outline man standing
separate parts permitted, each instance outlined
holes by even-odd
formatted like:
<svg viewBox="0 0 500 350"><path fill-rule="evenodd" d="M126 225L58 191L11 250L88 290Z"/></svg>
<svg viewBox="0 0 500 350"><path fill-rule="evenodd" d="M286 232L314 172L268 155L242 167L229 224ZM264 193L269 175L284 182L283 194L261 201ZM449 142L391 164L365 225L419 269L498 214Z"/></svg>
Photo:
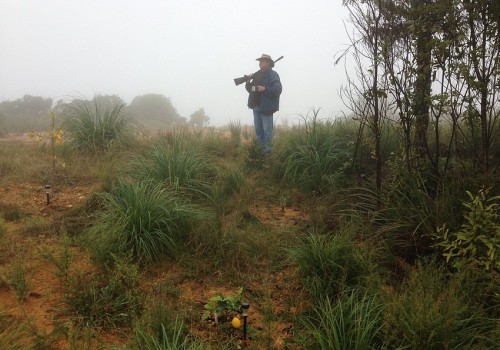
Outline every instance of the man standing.
<svg viewBox="0 0 500 350"><path fill-rule="evenodd" d="M260 70L252 76L252 79L248 80L245 85L246 89L249 93L248 104L248 108L253 109L254 119L254 126L258 142L262 149L263 154L270 154L272 148L273 126L273 113L279 110L279 98L282 91L282 87L278 73L273 70L274 62L270 55L262 54L262 56L256 59L259 63Z"/></svg>

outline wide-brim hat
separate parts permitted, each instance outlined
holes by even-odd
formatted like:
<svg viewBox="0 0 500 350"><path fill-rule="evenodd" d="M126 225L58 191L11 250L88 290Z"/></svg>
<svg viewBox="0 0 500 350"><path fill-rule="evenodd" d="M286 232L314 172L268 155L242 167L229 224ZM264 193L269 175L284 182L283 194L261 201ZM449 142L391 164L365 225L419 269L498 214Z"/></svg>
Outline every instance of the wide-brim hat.
<svg viewBox="0 0 500 350"><path fill-rule="evenodd" d="M270 55L264 54L262 54L261 57L260 57L255 60L259 61L264 60L268 60L271 64L271 66L274 66L274 62Z"/></svg>

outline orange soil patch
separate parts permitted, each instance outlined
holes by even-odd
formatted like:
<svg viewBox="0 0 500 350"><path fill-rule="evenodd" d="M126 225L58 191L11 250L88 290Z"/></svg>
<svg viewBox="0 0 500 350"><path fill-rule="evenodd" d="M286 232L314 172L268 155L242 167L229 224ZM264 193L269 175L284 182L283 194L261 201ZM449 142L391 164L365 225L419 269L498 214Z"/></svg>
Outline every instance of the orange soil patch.
<svg viewBox="0 0 500 350"><path fill-rule="evenodd" d="M67 308L63 301L61 281L55 274L57 269L38 255L29 257L27 262L31 267L32 276L27 301L19 302L13 290L0 287L0 309L22 320L28 320L39 335L50 335L58 324L70 320L66 313ZM301 305L289 305L290 295L298 295L302 292L298 286L296 273L291 270L285 270L277 273L267 274L261 273L250 278L245 290L256 291L268 290L266 301L253 301L250 309L249 326L256 330L261 338L266 333L276 349L285 349L287 340L293 336L292 322L278 321L283 314L293 316L299 314L306 306L306 297ZM0 210L6 206L13 205L21 210L23 214L33 217L43 217L49 226L74 207L84 204L95 189L90 184L59 185L53 186L50 199L51 203L47 206L44 185L37 183L23 183L19 184L4 184L0 191ZM225 295L235 293L239 286L230 286L221 284L217 275L194 279L190 278L182 278L182 266L161 266L150 270L141 287L146 292L152 291L153 286L168 279L176 282L181 294L179 302L191 309L199 310L197 318L192 320L190 327L192 332L204 339L210 339L213 333L223 331L200 318L204 311L203 305L218 291ZM290 227L308 221L308 214L299 208L258 203L250 211L264 224L279 228ZM72 267L88 271L92 269L92 264L85 253L73 248L72 252L75 257ZM110 333L100 335L100 340L109 344L121 345L126 341L121 335ZM69 347L67 339L58 338L51 344L58 349L65 349ZM35 244L58 245L51 238L38 235ZM20 229L20 223L9 223L7 235ZM9 258L14 258L13 252L0 252L0 256L8 254ZM36 238L32 232L26 240ZM233 331L233 336L240 336L238 331ZM0 258L0 268L3 262Z"/></svg>

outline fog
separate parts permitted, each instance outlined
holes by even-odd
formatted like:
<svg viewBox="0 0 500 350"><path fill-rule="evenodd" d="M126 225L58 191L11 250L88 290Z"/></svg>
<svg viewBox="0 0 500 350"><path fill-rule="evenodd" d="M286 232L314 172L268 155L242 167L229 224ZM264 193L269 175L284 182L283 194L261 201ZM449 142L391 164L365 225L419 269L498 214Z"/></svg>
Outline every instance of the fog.
<svg viewBox="0 0 500 350"><path fill-rule="evenodd" d="M238 120L245 124L252 124L252 112L246 106L247 94L243 86L234 86L233 78L258 70L257 58L264 52L275 58L285 56L274 68L280 75L283 87L279 111L275 115L279 122L287 121L292 122L312 108L321 108L322 117L335 117L344 107L338 95L339 87L346 81L344 65L334 65L335 55L346 48L349 41L344 27L348 12L341 5L341 1L325 0L292 1L272 0L263 1L217 0L87 0L83 1L69 0L0 0L0 101L19 99L26 94L56 99L67 99L76 95L90 98L98 94L116 94L128 103L136 96L149 93L162 94L169 97L180 115L187 118L201 107L209 117L211 125L220 126Z"/></svg>

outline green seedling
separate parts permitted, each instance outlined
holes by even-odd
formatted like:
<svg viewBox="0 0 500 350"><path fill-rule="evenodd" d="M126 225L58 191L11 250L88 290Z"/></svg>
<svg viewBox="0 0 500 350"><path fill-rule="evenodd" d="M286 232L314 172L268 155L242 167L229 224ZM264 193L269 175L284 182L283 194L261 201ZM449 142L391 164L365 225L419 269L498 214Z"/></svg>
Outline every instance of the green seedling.
<svg viewBox="0 0 500 350"><path fill-rule="evenodd" d="M229 295L225 296L221 293L219 293L215 296L209 299L208 300L204 307L206 311L203 314L202 319L205 320L209 318L212 313L213 315L214 321L217 325L219 321L219 316L223 315L226 316L229 312L239 310L242 300L243 287L240 287L236 295Z"/></svg>

